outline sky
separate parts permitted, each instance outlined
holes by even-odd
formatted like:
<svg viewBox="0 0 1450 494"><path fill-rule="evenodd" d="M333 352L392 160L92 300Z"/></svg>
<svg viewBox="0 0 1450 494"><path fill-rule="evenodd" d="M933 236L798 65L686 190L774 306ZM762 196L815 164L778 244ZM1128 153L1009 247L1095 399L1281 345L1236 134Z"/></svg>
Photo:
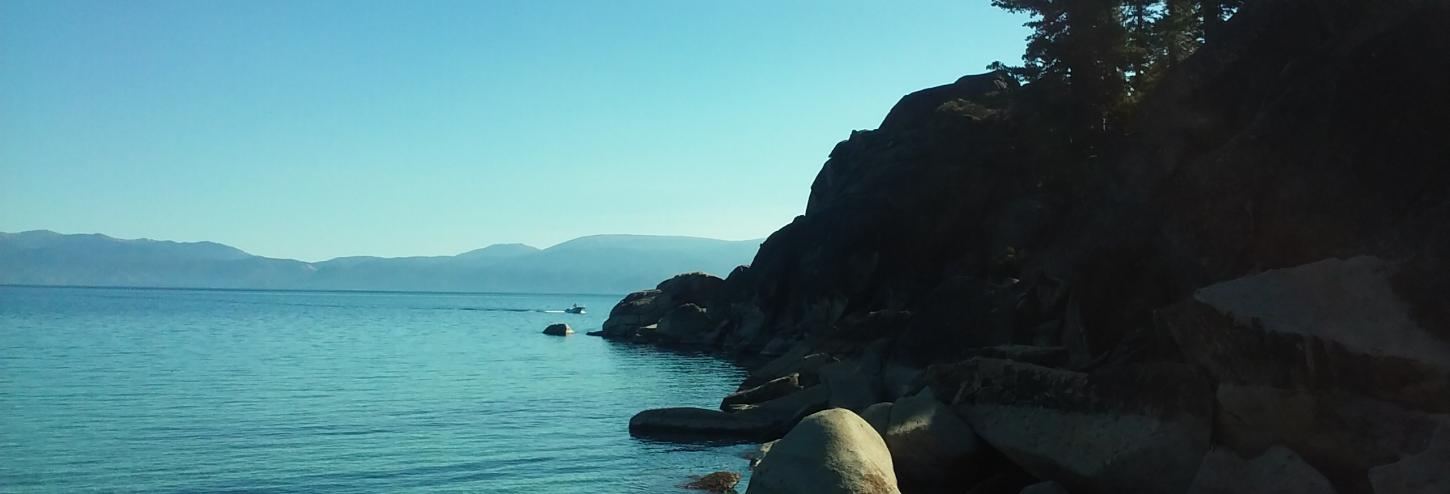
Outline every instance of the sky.
<svg viewBox="0 0 1450 494"><path fill-rule="evenodd" d="M0 0L0 231L50 230L134 238L223 242L259 255L316 261L344 255L450 255L495 243L521 242L544 247L583 235L614 233L685 235L736 240L762 238L803 212L811 182L834 145L856 129L873 129L902 95L981 71L993 60L1016 62L1021 56L1026 19L991 8L988 1L555 1L132 1Z"/></svg>

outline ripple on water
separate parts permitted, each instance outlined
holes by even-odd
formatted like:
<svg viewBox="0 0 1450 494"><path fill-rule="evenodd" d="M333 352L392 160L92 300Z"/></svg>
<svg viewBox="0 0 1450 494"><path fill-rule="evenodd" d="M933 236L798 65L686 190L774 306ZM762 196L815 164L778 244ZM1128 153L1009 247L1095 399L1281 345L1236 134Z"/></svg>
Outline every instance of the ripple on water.
<svg viewBox="0 0 1450 494"><path fill-rule="evenodd" d="M566 315L542 311L575 304L608 308L618 297L529 295L198 291L0 287L0 410L1 485L6 492L121 491L148 492L664 492L674 490L692 474L746 469L738 455L753 446L737 444L679 445L628 437L627 418L642 408L669 406L713 406L744 377L737 367L706 356L615 344L588 337L542 337L540 329L558 320L586 330L599 327L604 314Z"/></svg>

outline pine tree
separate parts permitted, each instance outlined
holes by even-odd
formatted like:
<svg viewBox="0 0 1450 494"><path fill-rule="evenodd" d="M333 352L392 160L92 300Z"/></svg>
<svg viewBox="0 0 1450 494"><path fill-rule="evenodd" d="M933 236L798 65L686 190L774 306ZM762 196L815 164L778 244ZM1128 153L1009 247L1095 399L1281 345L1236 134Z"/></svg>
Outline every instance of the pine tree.
<svg viewBox="0 0 1450 494"><path fill-rule="evenodd" d="M1164 56L1161 62L1165 69L1175 66L1194 52L1199 44L1199 29L1201 24L1197 22L1197 3L1190 0L1166 0L1162 15L1156 23L1157 39L1162 45Z"/></svg>
<svg viewBox="0 0 1450 494"><path fill-rule="evenodd" d="M1123 9L1124 28L1127 38L1124 54L1127 58L1127 80L1130 100L1144 92L1151 86L1154 74L1150 69L1159 57L1156 48L1159 44L1156 39L1153 23L1156 18L1156 6L1160 0L1126 0Z"/></svg>
<svg viewBox="0 0 1450 494"><path fill-rule="evenodd" d="M1199 8L1202 26L1202 35L1204 42L1210 42L1218 37L1225 19L1238 9L1242 4L1244 0L1201 0Z"/></svg>
<svg viewBox="0 0 1450 494"><path fill-rule="evenodd" d="M1030 14L1031 18L1025 25L1031 29L1021 66L1009 66L998 61L988 66L993 70L1006 70L1024 82L1040 83L1065 89L1066 100L1058 106L1071 115L1063 120L1085 138L1111 129L1115 119L1128 113L1138 98L1149 90L1161 75L1187 58L1208 39L1217 36L1224 20L1242 4L1244 0L992 0L993 5L1013 12Z"/></svg>
<svg viewBox="0 0 1450 494"><path fill-rule="evenodd" d="M1031 80L1044 80L1063 84L1068 88L1073 102L1074 127L1091 132L1101 132L1109 125L1108 114L1123 98L1127 91L1125 74L1132 60L1128 49L1128 37L1122 22L1122 0L993 0L993 5L1011 11L1031 14L1034 19L1025 25L1033 29L1023 57L1024 65L1015 72Z"/></svg>

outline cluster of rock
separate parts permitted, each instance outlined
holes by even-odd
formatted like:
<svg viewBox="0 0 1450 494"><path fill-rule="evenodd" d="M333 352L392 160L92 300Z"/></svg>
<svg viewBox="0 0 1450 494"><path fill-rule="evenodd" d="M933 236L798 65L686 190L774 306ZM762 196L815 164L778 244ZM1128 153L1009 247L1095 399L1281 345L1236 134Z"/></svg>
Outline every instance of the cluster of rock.
<svg viewBox="0 0 1450 494"><path fill-rule="evenodd" d="M608 338L666 345L693 345L748 362L753 371L717 409L680 408L644 411L629 421L632 434L779 439L762 458L748 490L756 492L1071 493L1450 493L1450 235L1450 94L1450 4L1420 1L1366 2L1279 0L1247 3L1213 43L1170 73L1146 99L1132 141L1102 152L1091 176L1069 174L1036 151L1053 130L1031 92L1001 73L974 76L904 97L876 130L857 132L836 147L813 185L806 213L768 238L752 263L724 278L688 274L622 300L601 333Z"/></svg>
<svg viewBox="0 0 1450 494"><path fill-rule="evenodd" d="M681 274L659 283L655 289L636 292L629 295L615 306L600 330L587 334L610 339L671 345L711 345L718 338L723 321L711 309L716 306L721 296L725 280L713 275L698 272Z"/></svg>

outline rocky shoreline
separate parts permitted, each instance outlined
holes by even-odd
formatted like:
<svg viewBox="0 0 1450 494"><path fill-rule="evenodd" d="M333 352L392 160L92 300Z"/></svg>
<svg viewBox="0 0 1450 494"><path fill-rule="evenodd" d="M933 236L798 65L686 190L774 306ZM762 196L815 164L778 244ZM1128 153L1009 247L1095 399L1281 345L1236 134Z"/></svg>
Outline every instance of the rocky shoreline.
<svg viewBox="0 0 1450 494"><path fill-rule="evenodd" d="M858 131L836 146L813 185L806 213L768 238L753 261L722 278L701 273L682 274L621 300L596 336L618 341L704 349L750 363L750 376L716 409L675 408L643 411L630 420L630 433L683 439L723 437L775 442L758 466L748 492L1070 493L1450 493L1450 211L1450 56L1450 7L1438 2L1320 2L1288 0L1250 3L1224 27L1223 42L1207 45L1169 75L1145 102L1130 142L1118 143L1095 162L1064 166L1035 151L1046 130L1031 88L995 72L906 95L874 131ZM1091 176L1063 172L1092 166Z"/></svg>

